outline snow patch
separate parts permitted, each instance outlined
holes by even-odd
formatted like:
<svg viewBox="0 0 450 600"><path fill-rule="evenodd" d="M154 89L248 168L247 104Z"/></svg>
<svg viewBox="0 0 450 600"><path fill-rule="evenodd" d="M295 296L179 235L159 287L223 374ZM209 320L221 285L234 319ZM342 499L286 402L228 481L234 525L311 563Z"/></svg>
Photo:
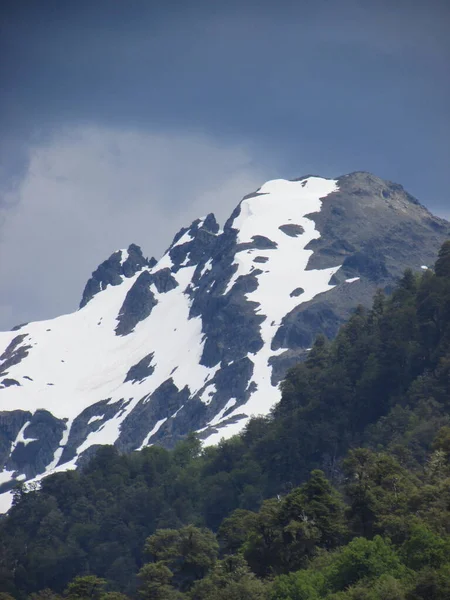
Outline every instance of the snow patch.
<svg viewBox="0 0 450 600"><path fill-rule="evenodd" d="M142 444L137 450L141 450L149 444L149 441L153 435L157 433L157 432L160 428L167 420L167 418L163 418L157 422L153 428L149 433L144 440Z"/></svg>
<svg viewBox="0 0 450 600"><path fill-rule="evenodd" d="M0 494L0 514L4 514L4 513L8 512L12 505L13 499L13 495L11 491L9 491L2 494Z"/></svg>
<svg viewBox="0 0 450 600"><path fill-rule="evenodd" d="M212 446L218 444L222 440L227 440L241 432L243 428L248 422L250 419L249 417L245 417L234 423L231 423L221 428L215 433L211 434L207 439L203 441L203 447L207 447Z"/></svg>
<svg viewBox="0 0 450 600"><path fill-rule="evenodd" d="M212 384L207 385L200 396L200 400L206 405L210 404L214 395L217 391L216 385L214 383L210 383Z"/></svg>
<svg viewBox="0 0 450 600"><path fill-rule="evenodd" d="M60 443L59 447L55 450L54 456L51 462L47 466L45 470L43 475L47 475L53 473L58 464L69 438L71 423L66 423L66 428L63 433Z"/></svg>
<svg viewBox="0 0 450 600"><path fill-rule="evenodd" d="M189 230L184 233L176 243L172 245L172 248L182 245L189 242L193 240L194 238Z"/></svg>
<svg viewBox="0 0 450 600"><path fill-rule="evenodd" d="M0 485L7 482L11 480L13 475L15 471L11 471L4 470L0 471Z"/></svg>
<svg viewBox="0 0 450 600"><path fill-rule="evenodd" d="M99 415L97 415L90 418L87 424L89 425L98 420L102 420L104 417Z"/></svg>
<svg viewBox="0 0 450 600"><path fill-rule="evenodd" d="M30 424L30 421L27 421L23 426L19 432L16 438L11 447L11 453L13 452L19 443L21 443L25 445L25 446L34 441L38 441L37 438L26 438L24 437L24 433L26 429Z"/></svg>
<svg viewBox="0 0 450 600"><path fill-rule="evenodd" d="M171 419L175 418L182 409L183 407L184 409L184 405L183 405L170 417Z"/></svg>
<svg viewBox="0 0 450 600"><path fill-rule="evenodd" d="M166 252L158 262L153 269L153 271L155 271L167 268L172 269L174 265L174 264L170 256L169 252Z"/></svg>
<svg viewBox="0 0 450 600"><path fill-rule="evenodd" d="M119 250L121 254L120 265L123 266L129 256L128 251L127 249L121 249Z"/></svg>
<svg viewBox="0 0 450 600"><path fill-rule="evenodd" d="M231 398L226 404L222 410L218 413L210 423L211 427L212 426L218 425L224 416L227 411L235 405L237 401L236 398Z"/></svg>
<svg viewBox="0 0 450 600"><path fill-rule="evenodd" d="M199 278L200 279L209 271L211 270L212 266L212 259L208 259L202 269L200 273Z"/></svg>

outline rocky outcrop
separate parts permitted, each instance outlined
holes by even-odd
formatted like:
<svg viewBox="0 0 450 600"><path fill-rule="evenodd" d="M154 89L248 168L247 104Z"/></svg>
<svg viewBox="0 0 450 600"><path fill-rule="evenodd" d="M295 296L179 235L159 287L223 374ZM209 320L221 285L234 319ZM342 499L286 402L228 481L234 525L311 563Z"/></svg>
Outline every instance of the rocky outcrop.
<svg viewBox="0 0 450 600"><path fill-rule="evenodd" d="M134 244L131 244L126 252L121 250L115 252L94 271L91 277L86 284L80 304L81 309L99 292L103 290L109 285L116 286L121 284L123 277L130 278L144 267L152 267L157 262L154 258L147 260L143 255L140 247Z"/></svg>
<svg viewBox="0 0 450 600"><path fill-rule="evenodd" d="M15 410L11 411L0 411L0 463L2 466L6 464L10 455L12 446L22 428L31 419L31 413L23 410Z"/></svg>
<svg viewBox="0 0 450 600"><path fill-rule="evenodd" d="M0 462L3 466L4 470L11 473L11 479L0 486L0 493L7 491L13 487L19 480L31 479L38 474L44 472L53 459L61 441L63 433L66 427L64 421L56 418L46 410L36 410L33 415L29 411L16 410L0 412Z"/></svg>
<svg viewBox="0 0 450 600"><path fill-rule="evenodd" d="M25 475L27 479L31 478L38 474L43 472L52 461L56 451L59 447L66 426L63 420L55 418L51 413L46 410L38 409L32 416L26 428L24 429L21 440L17 440L6 466L8 470L12 469L20 473Z"/></svg>
<svg viewBox="0 0 450 600"><path fill-rule="evenodd" d="M158 302L150 288L152 281L152 277L148 271L144 271L138 277L126 296L117 318L118 324L115 329L116 335L128 335L135 327L139 322L144 320L150 315L153 308Z"/></svg>
<svg viewBox="0 0 450 600"><path fill-rule="evenodd" d="M141 381L146 378L152 375L154 371L154 366L151 364L154 357L154 353L152 352L144 357L129 369L125 378L124 382L131 381L135 383Z"/></svg>
<svg viewBox="0 0 450 600"><path fill-rule="evenodd" d="M18 364L27 356L31 346L25 343L23 343L29 335L23 334L14 337L0 356L0 375L6 375L11 367Z"/></svg>
<svg viewBox="0 0 450 600"><path fill-rule="evenodd" d="M99 430L110 420L117 416L127 403L122 399L111 404L109 398L98 402L90 406L84 410L76 417L71 426L69 436L66 444L64 447L60 461L63 464L70 461L74 458L89 434Z"/></svg>
<svg viewBox="0 0 450 600"><path fill-rule="evenodd" d="M155 430L157 423L174 416L177 412L189 399L190 393L187 387L181 390L177 388L172 379L169 379L155 390L150 397L144 397L122 423L121 431L116 445L123 451L130 451L138 448L145 442L149 444L153 436L148 434Z"/></svg>

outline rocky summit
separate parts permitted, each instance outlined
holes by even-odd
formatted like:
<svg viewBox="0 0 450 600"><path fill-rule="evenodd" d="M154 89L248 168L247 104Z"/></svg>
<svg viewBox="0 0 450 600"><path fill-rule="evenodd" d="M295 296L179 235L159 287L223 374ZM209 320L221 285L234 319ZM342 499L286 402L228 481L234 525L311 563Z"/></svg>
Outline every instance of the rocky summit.
<svg viewBox="0 0 450 600"><path fill-rule="evenodd" d="M4 512L11 503L11 488L19 481L36 481L48 474L82 465L100 445L113 444L125 453L156 443L169 448L193 430L209 446L240 431L252 415L267 414L279 398L278 385L289 367L303 358L320 332L331 338L358 304L369 305L377 288L388 292L406 268L421 270L433 264L440 245L450 237L450 223L431 214L400 186L367 173L357 172L333 180L309 175L294 181L271 180L241 201L221 230L212 213L179 232L160 261L146 259L137 245L118 251L96 269L86 285L78 311L55 319L27 324L0 334L0 507Z"/></svg>

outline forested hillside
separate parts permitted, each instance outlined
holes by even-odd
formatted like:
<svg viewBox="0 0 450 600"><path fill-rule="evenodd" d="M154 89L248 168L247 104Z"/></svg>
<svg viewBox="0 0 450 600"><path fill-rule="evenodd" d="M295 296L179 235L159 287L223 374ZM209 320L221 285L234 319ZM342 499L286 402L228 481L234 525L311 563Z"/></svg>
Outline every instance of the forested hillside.
<svg viewBox="0 0 450 600"><path fill-rule="evenodd" d="M282 384L282 399L269 417L252 419L242 435L202 451L196 438L191 436L170 452L155 446L123 456L112 447L103 447L83 470L53 475L43 480L40 490L16 489L13 508L0 524L0 598L51 600L64 596L72 600L83 598L119 600L124 598L206 600L449 600L450 588L450 241L441 250L434 269L417 275L407 271L390 297L377 293L371 311L359 307L332 343L319 337L305 362L291 370Z"/></svg>

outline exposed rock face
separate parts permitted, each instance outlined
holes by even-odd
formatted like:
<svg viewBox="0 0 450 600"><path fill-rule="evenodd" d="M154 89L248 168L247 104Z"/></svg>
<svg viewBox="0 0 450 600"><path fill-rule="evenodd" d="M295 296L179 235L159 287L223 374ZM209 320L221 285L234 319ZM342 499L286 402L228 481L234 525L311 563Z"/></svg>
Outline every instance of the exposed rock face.
<svg viewBox="0 0 450 600"><path fill-rule="evenodd" d="M90 434L97 432L100 428L104 427L107 422L113 419L123 411L126 402L122 399L115 403L109 404L110 399L104 399L88 407L79 414L73 421L67 441L63 448L62 454L59 462L62 464L72 461L79 454L83 453L83 444Z"/></svg>
<svg viewBox="0 0 450 600"><path fill-rule="evenodd" d="M23 426L28 422L32 413L20 410L14 410L9 412L5 411L0 412L0 460L2 465L5 465L9 458L11 446L16 439Z"/></svg>
<svg viewBox="0 0 450 600"><path fill-rule="evenodd" d="M122 424L121 432L117 442L118 447L124 451L129 451L147 444L152 435L152 431L156 434L159 428L166 420L175 415L189 399L190 394L187 386L180 391L171 378L162 383L151 395L150 398L144 397L137 405L134 409L125 419ZM148 430L148 422L154 423L152 430Z"/></svg>
<svg viewBox="0 0 450 600"><path fill-rule="evenodd" d="M279 229L285 233L285 234L290 236L293 237L298 237L298 236L303 234L304 233L304 229L301 225L291 224L286 224L279 226Z"/></svg>
<svg viewBox="0 0 450 600"><path fill-rule="evenodd" d="M124 302L120 310L118 318L118 324L115 330L118 335L126 335L130 333L139 322L144 320L150 315L153 308L157 303L154 294L150 289L150 285L152 281L152 277L148 271L143 271L139 276L127 294Z"/></svg>
<svg viewBox="0 0 450 600"><path fill-rule="evenodd" d="M0 333L0 501L10 502L9 491L15 482L82 465L101 444L116 444L124 453L154 443L170 447L193 430L209 445L240 431L252 414L266 414L280 396L277 386L289 367L305 357L319 332L330 338L358 304L369 305L377 288L389 291L407 266L417 271L434 263L439 247L450 235L450 223L433 216L399 186L365 173L355 173L332 180L309 176L293 182L279 180L266 183L258 191L243 198L221 231L212 213L180 231L160 261L146 260L137 245L115 253L97 268L85 288L79 312L51 321L22 325L17 332Z"/></svg>
<svg viewBox="0 0 450 600"><path fill-rule="evenodd" d="M32 415L29 411L15 410L8 412L4 411L0 413L0 458L5 472L21 474L24 479L30 479L44 471L47 465L51 463L58 448L65 428L65 423L47 411L38 409ZM0 484L0 493L9 490L14 484L14 477Z"/></svg>
<svg viewBox="0 0 450 600"><path fill-rule="evenodd" d="M105 289L109 285L116 286L122 283L123 277L129 278L146 266L153 266L157 262L153 258L149 260L145 259L142 254L141 248L135 244L131 244L127 250L120 250L115 252L94 271L91 277L86 284L80 304L81 309L99 292Z"/></svg>
<svg viewBox="0 0 450 600"><path fill-rule="evenodd" d="M154 371L154 366L152 365L152 361L154 357L154 353L150 353L144 357L129 369L125 378L124 382L131 381L136 383L143 380L152 375Z"/></svg>
<svg viewBox="0 0 450 600"><path fill-rule="evenodd" d="M19 363L26 357L31 346L27 345L24 341L27 337L27 333L22 335L14 336L0 357L0 375L7 375L8 369ZM6 387L4 383L1 384Z"/></svg>
<svg viewBox="0 0 450 600"><path fill-rule="evenodd" d="M324 200L321 211L310 216L321 233L321 237L311 242L309 246L313 253L310 259L309 268L319 268L323 264L328 264L333 260L344 265L339 272L341 279L358 275L360 266L365 271L365 275L376 281L380 282L392 275L400 276L405 269L423 260L423 265L435 264L436 256L434 249L448 235L449 223L432 215L414 198L403 190L402 186L383 180L368 173L358 172L338 178L339 190Z"/></svg>

